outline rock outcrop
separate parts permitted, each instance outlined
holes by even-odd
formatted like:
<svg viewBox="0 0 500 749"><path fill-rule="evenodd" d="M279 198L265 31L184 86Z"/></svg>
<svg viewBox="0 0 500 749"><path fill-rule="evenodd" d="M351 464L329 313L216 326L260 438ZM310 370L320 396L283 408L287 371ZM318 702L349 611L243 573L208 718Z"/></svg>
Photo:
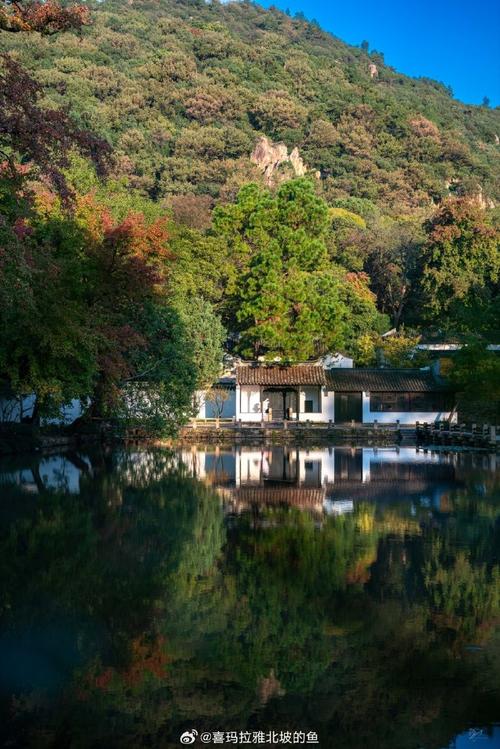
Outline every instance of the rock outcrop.
<svg viewBox="0 0 500 749"><path fill-rule="evenodd" d="M488 196L484 194L482 186L478 185L476 192L472 194L472 198L479 206L483 210L490 210L495 208L495 202Z"/></svg>
<svg viewBox="0 0 500 749"><path fill-rule="evenodd" d="M251 155L251 160L263 173L267 184L271 184L276 176L276 173L279 167L288 163L291 167L295 176L303 176L307 173L308 169L300 155L298 147L295 147L289 155L287 145L281 142L273 143L266 135L259 138Z"/></svg>
<svg viewBox="0 0 500 749"><path fill-rule="evenodd" d="M376 77L378 77L378 70L377 66L373 63L370 63L369 68L370 78L372 79Z"/></svg>
<svg viewBox="0 0 500 749"><path fill-rule="evenodd" d="M459 178L453 178L445 182L446 189L453 195L463 197L467 197L470 201L475 203L483 210L490 210L495 208L496 206L495 202L488 196L484 192L482 186L478 184L475 189L465 189Z"/></svg>
<svg viewBox="0 0 500 749"><path fill-rule="evenodd" d="M289 160L295 172L298 177L304 176L307 171L307 168L299 154L299 150L296 146L289 155Z"/></svg>

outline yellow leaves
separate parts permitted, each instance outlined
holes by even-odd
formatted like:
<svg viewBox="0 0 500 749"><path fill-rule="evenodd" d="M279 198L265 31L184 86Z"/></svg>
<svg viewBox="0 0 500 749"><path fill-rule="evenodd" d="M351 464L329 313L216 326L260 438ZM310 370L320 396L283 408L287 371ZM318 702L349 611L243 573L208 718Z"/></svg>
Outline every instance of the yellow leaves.
<svg viewBox="0 0 500 749"><path fill-rule="evenodd" d="M359 514L356 518L356 526L359 531L366 534L371 533L374 527L374 521L373 512L364 511Z"/></svg>
<svg viewBox="0 0 500 749"><path fill-rule="evenodd" d="M366 230L366 221L359 215L341 207L333 207L328 211L333 224L338 223L346 223Z"/></svg>

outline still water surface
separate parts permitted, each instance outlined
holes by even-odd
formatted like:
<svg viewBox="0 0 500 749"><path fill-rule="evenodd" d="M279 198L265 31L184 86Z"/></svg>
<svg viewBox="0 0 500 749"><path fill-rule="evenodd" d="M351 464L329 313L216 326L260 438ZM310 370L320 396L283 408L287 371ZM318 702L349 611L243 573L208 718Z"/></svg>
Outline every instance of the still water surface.
<svg viewBox="0 0 500 749"><path fill-rule="evenodd" d="M179 747L182 732L199 731L195 745L201 745L201 733L224 732L224 744L253 741L257 731L275 731L280 743L315 732L321 747L341 749L463 749L500 747L500 480L494 455L428 455L413 449L336 448L312 450L280 448L218 450L200 447L177 453L148 448L13 459L0 463L1 550L0 644L1 736L11 749Z"/></svg>

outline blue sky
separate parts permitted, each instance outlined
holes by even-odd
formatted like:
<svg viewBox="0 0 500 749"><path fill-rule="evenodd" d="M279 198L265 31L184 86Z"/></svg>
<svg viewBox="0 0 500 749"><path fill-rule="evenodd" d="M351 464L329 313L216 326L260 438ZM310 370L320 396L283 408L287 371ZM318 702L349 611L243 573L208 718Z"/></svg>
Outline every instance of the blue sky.
<svg viewBox="0 0 500 749"><path fill-rule="evenodd" d="M364 38L370 42L370 48L384 52L386 62L406 75L430 77L451 86L456 97L467 103L481 103L484 96L488 96L492 106L500 106L500 0L341 0L258 0L265 8L274 5L283 10L289 8L292 14L301 10L309 19L316 18L322 27L350 44L359 45Z"/></svg>

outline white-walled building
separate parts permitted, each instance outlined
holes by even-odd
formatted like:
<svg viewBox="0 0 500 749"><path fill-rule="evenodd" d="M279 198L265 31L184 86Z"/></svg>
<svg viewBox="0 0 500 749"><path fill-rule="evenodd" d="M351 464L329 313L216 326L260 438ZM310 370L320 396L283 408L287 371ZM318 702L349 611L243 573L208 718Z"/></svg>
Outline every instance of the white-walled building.
<svg viewBox="0 0 500 749"><path fill-rule="evenodd" d="M222 412L216 414L210 401L200 397L199 419L210 419L219 415L246 424L281 421L346 424L353 422L357 424L391 424L412 425L418 422L434 422L457 418L454 412L455 396L452 388L430 369L354 369L351 360L345 360L347 366L340 366L333 356L317 362L293 365L265 364L258 362L237 363L233 375L224 377L216 386L227 390Z"/></svg>
<svg viewBox="0 0 500 749"><path fill-rule="evenodd" d="M331 370L326 374L328 391L334 394L336 419L337 423L344 423L352 420L358 423L366 423L393 424L398 422L402 425L414 425L417 421L429 423L457 419L454 412L455 394L452 388L440 378L435 375L431 368L425 369L371 369Z"/></svg>
<svg viewBox="0 0 500 749"><path fill-rule="evenodd" d="M9 393L0 393L0 423L20 423L31 420L36 400L36 396L33 394L25 396L14 396ZM83 414L85 404L79 399L74 398L68 403L60 407L58 415L50 417L43 417L41 420L42 425L55 425L60 426L69 425Z"/></svg>

